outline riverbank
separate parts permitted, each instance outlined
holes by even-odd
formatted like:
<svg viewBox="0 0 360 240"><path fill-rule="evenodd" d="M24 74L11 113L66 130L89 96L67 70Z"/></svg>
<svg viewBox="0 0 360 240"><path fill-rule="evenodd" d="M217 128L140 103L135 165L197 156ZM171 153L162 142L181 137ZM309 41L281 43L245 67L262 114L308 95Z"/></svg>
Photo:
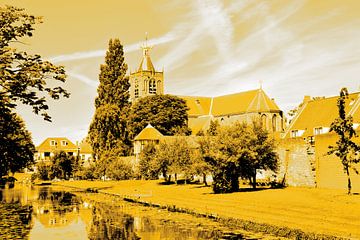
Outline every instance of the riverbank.
<svg viewBox="0 0 360 240"><path fill-rule="evenodd" d="M92 189L104 193L111 194L149 204L157 206L169 206L186 211L216 218L231 220L232 223L248 228L247 230L263 231L272 227L272 231L283 231L294 230L291 232L304 232L312 235L311 233L358 239L360 235L360 195L347 195L345 191L301 188L269 189L254 191L246 191L229 194L212 194L211 188L198 185L162 185L160 181L147 181L133 180L131 181L88 181L56 182L57 185L82 189ZM248 229L254 226L258 229Z"/></svg>
<svg viewBox="0 0 360 240"><path fill-rule="evenodd" d="M0 239L26 239L28 236L31 228L30 223L31 217L31 213L32 209L31 206L22 206L18 203L11 204L5 203L0 202Z"/></svg>

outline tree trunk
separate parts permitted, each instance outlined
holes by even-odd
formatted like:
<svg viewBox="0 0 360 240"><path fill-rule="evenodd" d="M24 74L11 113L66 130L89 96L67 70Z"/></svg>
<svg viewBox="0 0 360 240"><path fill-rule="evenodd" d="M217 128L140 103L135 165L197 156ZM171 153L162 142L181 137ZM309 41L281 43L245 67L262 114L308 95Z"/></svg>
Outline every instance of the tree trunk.
<svg viewBox="0 0 360 240"><path fill-rule="evenodd" d="M346 170L348 181L348 193L350 196L351 192L351 181L349 171L349 169L347 165Z"/></svg>
<svg viewBox="0 0 360 240"><path fill-rule="evenodd" d="M171 180L171 174L169 174L168 179L169 184Z"/></svg>
<svg viewBox="0 0 360 240"><path fill-rule="evenodd" d="M206 185L204 186L208 186L206 179L206 173L203 173L203 183Z"/></svg>
<svg viewBox="0 0 360 240"><path fill-rule="evenodd" d="M176 173L174 174L176 186L178 184L177 179L177 174Z"/></svg>
<svg viewBox="0 0 360 240"><path fill-rule="evenodd" d="M256 189L256 169L253 175L253 179L252 183L253 185L253 189Z"/></svg>

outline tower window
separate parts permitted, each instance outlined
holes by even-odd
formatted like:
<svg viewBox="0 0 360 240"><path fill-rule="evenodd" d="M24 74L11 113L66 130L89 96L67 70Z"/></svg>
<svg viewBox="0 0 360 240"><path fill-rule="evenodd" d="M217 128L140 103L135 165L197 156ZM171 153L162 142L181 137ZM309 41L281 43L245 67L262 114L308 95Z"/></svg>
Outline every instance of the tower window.
<svg viewBox="0 0 360 240"><path fill-rule="evenodd" d="M153 79L152 78L149 82L149 93L152 94L156 94L156 81Z"/></svg>
<svg viewBox="0 0 360 240"><path fill-rule="evenodd" d="M140 89L136 88L134 94L136 99L137 98L139 97L139 90Z"/></svg>
<svg viewBox="0 0 360 240"><path fill-rule="evenodd" d="M267 129L267 117L264 113L261 117L261 122L264 129Z"/></svg>

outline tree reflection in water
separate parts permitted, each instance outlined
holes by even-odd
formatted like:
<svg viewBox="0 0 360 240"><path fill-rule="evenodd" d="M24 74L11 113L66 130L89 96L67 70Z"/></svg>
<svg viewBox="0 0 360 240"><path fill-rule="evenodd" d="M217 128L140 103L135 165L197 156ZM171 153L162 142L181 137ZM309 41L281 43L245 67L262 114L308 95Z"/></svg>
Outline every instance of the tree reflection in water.
<svg viewBox="0 0 360 240"><path fill-rule="evenodd" d="M92 224L90 228L88 238L92 240L99 239L140 239L134 231L134 218L130 215L122 213L118 211L114 211L113 207L108 207L106 210L105 206L101 207L99 203L93 207L92 216Z"/></svg>
<svg viewBox="0 0 360 240"><path fill-rule="evenodd" d="M218 239L222 237L224 233L220 229L199 224L197 225L193 225L186 222L176 222L170 219L172 217L159 218L152 216L147 217L146 214L142 216L138 216L139 211L134 210L134 208L143 208L139 206L126 207L126 203L124 206L114 206L101 203L96 203L92 210L92 223L88 233L88 238L92 240L105 239L180 239ZM148 210L143 210L142 213L158 211L154 209L150 209ZM237 239L241 239L241 235L236 235Z"/></svg>

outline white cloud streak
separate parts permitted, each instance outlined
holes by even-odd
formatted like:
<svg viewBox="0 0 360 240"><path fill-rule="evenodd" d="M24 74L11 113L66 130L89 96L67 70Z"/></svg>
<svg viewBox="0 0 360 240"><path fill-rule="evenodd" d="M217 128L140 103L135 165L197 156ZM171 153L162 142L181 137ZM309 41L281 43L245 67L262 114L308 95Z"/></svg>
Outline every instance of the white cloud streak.
<svg viewBox="0 0 360 240"><path fill-rule="evenodd" d="M105 56L106 50L104 49L100 49L102 50L94 50L90 51L78 52L50 57L49 60L50 61L54 63L67 62L76 60L80 60L92 58L103 57ZM158 38L155 38L148 40L148 44L151 45L158 45L170 42L176 39L176 35L174 32L170 32ZM140 42L124 46L124 51L128 53L131 52L138 50L142 43L143 42Z"/></svg>

